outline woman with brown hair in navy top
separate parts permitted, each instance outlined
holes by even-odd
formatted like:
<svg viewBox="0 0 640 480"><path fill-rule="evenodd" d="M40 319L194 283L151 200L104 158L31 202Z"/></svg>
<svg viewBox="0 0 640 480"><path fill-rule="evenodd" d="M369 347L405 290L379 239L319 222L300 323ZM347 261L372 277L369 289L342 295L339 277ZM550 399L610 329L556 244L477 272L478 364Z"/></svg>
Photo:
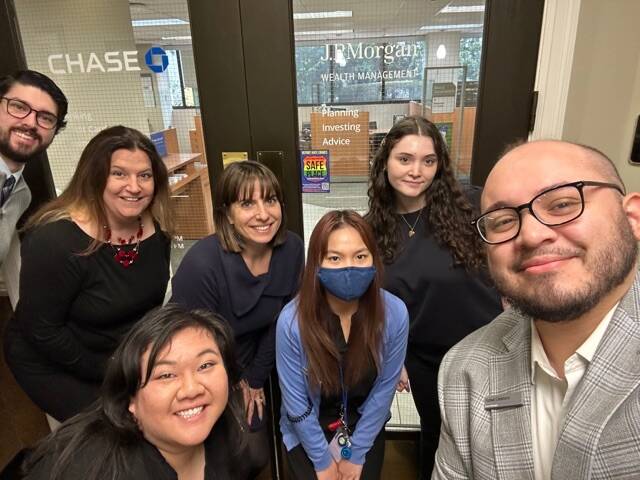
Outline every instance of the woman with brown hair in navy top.
<svg viewBox="0 0 640 480"><path fill-rule="evenodd" d="M236 387L244 400L246 417L252 431L249 440L249 461L255 475L267 464L269 457L269 446L265 420L266 402L264 387L273 368L275 359L275 323L280 310L296 294L304 259L302 240L294 233L287 231L283 207L283 193L275 176L265 165L252 161L232 163L225 169L218 182L214 197L216 233L197 242L188 252L172 280L172 300L189 308L203 308L219 314L227 320L234 333L237 345L237 356L241 369L241 380Z"/></svg>

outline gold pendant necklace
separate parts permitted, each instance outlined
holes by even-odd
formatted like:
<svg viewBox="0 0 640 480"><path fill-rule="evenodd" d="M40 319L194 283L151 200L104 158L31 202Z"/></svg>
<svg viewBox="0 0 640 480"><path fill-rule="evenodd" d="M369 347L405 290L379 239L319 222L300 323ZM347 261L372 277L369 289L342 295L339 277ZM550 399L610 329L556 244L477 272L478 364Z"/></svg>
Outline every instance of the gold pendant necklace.
<svg viewBox="0 0 640 480"><path fill-rule="evenodd" d="M422 213L424 207L422 208L421 208L417 215L416 219L412 225L407 221L404 215L405 214L400 214L401 217L405 223L409 228L409 230L408 234L409 238L413 237L415 234L415 228L418 222L421 217L421 213Z"/></svg>

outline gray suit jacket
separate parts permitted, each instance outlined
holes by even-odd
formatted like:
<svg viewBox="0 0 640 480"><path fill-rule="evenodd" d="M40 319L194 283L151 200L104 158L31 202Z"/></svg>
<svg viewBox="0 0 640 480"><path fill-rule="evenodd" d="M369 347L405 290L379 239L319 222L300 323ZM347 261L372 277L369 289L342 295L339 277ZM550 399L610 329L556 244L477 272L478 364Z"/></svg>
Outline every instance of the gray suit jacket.
<svg viewBox="0 0 640 480"><path fill-rule="evenodd" d="M534 479L531 425L530 321L509 309L491 323L465 338L445 356L439 374L439 398L442 417L441 435L432 479L470 479L483 480ZM620 302L596 352L573 396L560 435L552 466L552 480L640 479L640 274L637 274L632 287ZM484 399L495 396L520 397L523 406L486 410Z"/></svg>
<svg viewBox="0 0 640 480"><path fill-rule="evenodd" d="M18 286L18 279L20 263L20 246L18 236L16 232L16 224L31 202L31 193L22 175L14 187L10 196L0 209L0 266L2 266L2 273L6 287L14 307L17 300ZM6 177L4 173L0 173L0 185L3 185Z"/></svg>

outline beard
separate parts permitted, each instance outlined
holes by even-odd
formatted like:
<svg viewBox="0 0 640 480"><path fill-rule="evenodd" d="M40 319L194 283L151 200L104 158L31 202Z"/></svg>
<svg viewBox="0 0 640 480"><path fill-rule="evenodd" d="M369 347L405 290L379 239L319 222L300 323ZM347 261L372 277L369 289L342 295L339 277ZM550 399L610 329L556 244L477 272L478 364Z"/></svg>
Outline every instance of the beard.
<svg viewBox="0 0 640 480"><path fill-rule="evenodd" d="M48 144L44 144L42 137L38 134L36 129L13 127L5 131L0 129L0 155L17 163L25 163L45 150L48 146ZM28 150L18 150L13 148L10 143L11 132L15 130L28 133L34 136L39 142L35 147Z"/></svg>
<svg viewBox="0 0 640 480"><path fill-rule="evenodd" d="M620 212L609 235L609 241L601 244L587 261L586 250L582 248L575 250L553 250L544 247L528 252L524 252L514 265L520 264L528 257L543 254L577 254L585 261L586 279L572 279L567 281L581 282L572 288L563 288L563 284L555 281L556 274L552 272L536 276L534 279L519 286L505 276L492 270L492 275L497 289L505 298L512 307L524 315L534 319L550 322L570 321L580 317L590 311L612 290L623 283L636 264L638 253L637 241L625 216Z"/></svg>

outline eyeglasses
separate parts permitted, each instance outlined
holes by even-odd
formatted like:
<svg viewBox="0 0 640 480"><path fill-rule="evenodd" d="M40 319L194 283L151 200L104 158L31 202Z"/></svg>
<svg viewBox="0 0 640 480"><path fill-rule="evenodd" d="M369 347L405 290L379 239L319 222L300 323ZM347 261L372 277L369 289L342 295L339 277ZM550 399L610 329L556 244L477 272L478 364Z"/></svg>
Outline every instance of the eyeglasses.
<svg viewBox="0 0 640 480"><path fill-rule="evenodd" d="M36 122L42 128L50 130L56 127L58 123L58 118L53 114L49 112L36 110L26 103L20 100L6 97L0 97L1 98L6 100L6 108L8 114L16 118L23 119L30 115L32 111L36 113Z"/></svg>
<svg viewBox="0 0 640 480"><path fill-rule="evenodd" d="M535 196L531 201L516 207L501 207L485 213L471 222L475 226L483 241L489 244L499 244L507 242L517 237L521 229L521 212L527 208L535 219L546 226L559 226L570 222L580 217L584 210L584 187L590 186L616 189L620 194L625 195L623 188L616 184L593 181L577 181L548 189Z"/></svg>

